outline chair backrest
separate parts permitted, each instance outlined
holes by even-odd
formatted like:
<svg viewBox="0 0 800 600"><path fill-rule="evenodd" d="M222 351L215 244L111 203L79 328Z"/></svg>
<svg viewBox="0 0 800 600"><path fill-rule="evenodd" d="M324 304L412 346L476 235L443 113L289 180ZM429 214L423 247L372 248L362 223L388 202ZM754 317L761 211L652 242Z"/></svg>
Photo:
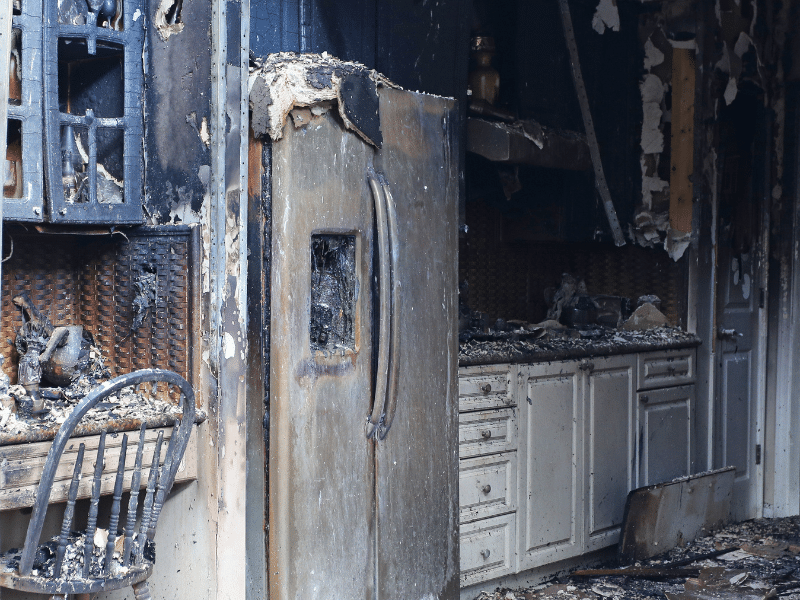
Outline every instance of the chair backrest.
<svg viewBox="0 0 800 600"><path fill-rule="evenodd" d="M87 412L108 396L127 387L152 382L162 382L178 387L181 392L182 417L175 425L164 456L163 464L159 467L163 432L159 432L148 479L138 531L134 532L137 519L138 496L141 485L142 464L145 435L145 424L140 428L136 460L130 484L131 491L126 522L123 529L125 545L120 559L124 567L142 562L146 541L152 541L163 504L171 488L189 439L195 417L195 401L193 389L184 378L174 372L157 369L145 369L117 377L102 384L84 397L76 406L60 428L48 453L37 492L18 569L19 575L30 575L39 543L55 475L62 455L75 428ZM104 462L105 431L98 446L84 548L83 576L88 577L94 536L96 531L98 506ZM124 485L125 465L128 435L124 434L117 469L108 530L104 574L109 575L118 530L121 498ZM80 444L57 547L53 576L59 576L74 515L74 511L82 469L84 444ZM135 553L131 562L134 534L138 541Z"/></svg>

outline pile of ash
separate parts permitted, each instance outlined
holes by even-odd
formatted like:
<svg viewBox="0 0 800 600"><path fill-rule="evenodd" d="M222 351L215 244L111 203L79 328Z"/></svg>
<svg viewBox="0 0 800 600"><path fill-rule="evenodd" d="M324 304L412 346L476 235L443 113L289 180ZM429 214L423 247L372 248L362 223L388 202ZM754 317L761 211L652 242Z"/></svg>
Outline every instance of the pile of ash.
<svg viewBox="0 0 800 600"><path fill-rule="evenodd" d="M106 557L106 543L108 536L108 530L97 528L93 539L90 557L88 578L84 577L85 545L85 533L72 531L67 538L67 543L58 579L65 582L90 579L100 579L104 577L104 568ZM38 546L33 564L32 575L53 580L57 561L58 538L57 536ZM122 556L125 537L121 531L114 543L110 575L116 577L124 575L131 568L123 566ZM5 562L5 571L9 572L17 569L21 555L20 549L15 548L0 557L0 562ZM155 542L146 539L143 554L144 559L151 563L155 561ZM138 548L138 534L134 534L129 565L133 565Z"/></svg>

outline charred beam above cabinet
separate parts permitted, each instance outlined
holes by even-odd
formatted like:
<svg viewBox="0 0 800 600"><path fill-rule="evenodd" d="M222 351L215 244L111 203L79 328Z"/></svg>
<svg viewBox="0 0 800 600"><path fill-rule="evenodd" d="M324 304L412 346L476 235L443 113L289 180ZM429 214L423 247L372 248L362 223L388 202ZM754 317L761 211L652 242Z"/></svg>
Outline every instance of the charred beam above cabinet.
<svg viewBox="0 0 800 600"><path fill-rule="evenodd" d="M495 162L514 164L527 164L541 167L574 170L587 170L593 168L586 137L576 132L557 131L544 128L533 122L515 123L511 124L470 117L467 121L467 150Z"/></svg>

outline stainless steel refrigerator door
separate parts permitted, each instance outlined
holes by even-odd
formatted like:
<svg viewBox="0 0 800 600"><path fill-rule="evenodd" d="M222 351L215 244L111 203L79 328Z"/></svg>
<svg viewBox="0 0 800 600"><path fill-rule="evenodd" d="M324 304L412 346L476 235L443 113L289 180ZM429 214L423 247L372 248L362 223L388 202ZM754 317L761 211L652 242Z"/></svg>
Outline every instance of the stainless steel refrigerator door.
<svg viewBox="0 0 800 600"><path fill-rule="evenodd" d="M376 456L378 586L378 600L456 599L459 593L458 515L457 316L457 153L454 142L458 119L453 100L383 88L380 92L380 115L384 144L374 160L375 169L385 174L386 183L397 217L393 239L394 283L397 288L399 324L391 359L398 362L389 370L398 374L395 386L390 380L387 420L392 422L384 440L377 443ZM396 406L392 420L391 407Z"/></svg>
<svg viewBox="0 0 800 600"><path fill-rule="evenodd" d="M300 130L287 123L283 139L273 144L272 202L273 228L271 291L271 384L269 580L271 600L373 599L374 595L374 443L364 437L364 423L371 406L372 322L370 285L373 220L373 200L366 176L372 149L351 132L346 132L333 115L327 114ZM312 297L312 245L331 235L330 251L339 239L355 241L354 262L349 275L357 281L348 300L335 284L316 299ZM328 331L311 322L321 310L331 322L352 309L352 339L329 352L312 349L312 344L329 343L335 327ZM320 272L321 267L314 272L314 285L324 286L329 274ZM334 304L354 302L355 307L330 309Z"/></svg>

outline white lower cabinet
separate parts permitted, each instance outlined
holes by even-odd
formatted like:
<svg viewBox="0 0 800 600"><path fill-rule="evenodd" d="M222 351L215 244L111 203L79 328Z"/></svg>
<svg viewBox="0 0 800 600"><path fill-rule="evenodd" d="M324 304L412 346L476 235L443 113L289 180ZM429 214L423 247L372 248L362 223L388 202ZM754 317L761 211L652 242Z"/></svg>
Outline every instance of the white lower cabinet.
<svg viewBox="0 0 800 600"><path fill-rule="evenodd" d="M466 586L562 560L615 544L619 536L628 491L637 487L661 482L690 473L692 456L692 424L694 405L694 348L545 363L460 368L460 422L461 586Z"/></svg>
<svg viewBox="0 0 800 600"><path fill-rule="evenodd" d="M636 388L636 355L620 355L591 361L584 371L583 383L584 421L584 454L586 462L584 472L584 502L587 512L585 519L584 551L590 551L617 543L624 514L624 509L628 492L635 487L634 454L634 400Z"/></svg>
<svg viewBox="0 0 800 600"><path fill-rule="evenodd" d="M460 522L465 522L509 512L517 511L517 452L511 452L462 460L460 465L459 480Z"/></svg>

